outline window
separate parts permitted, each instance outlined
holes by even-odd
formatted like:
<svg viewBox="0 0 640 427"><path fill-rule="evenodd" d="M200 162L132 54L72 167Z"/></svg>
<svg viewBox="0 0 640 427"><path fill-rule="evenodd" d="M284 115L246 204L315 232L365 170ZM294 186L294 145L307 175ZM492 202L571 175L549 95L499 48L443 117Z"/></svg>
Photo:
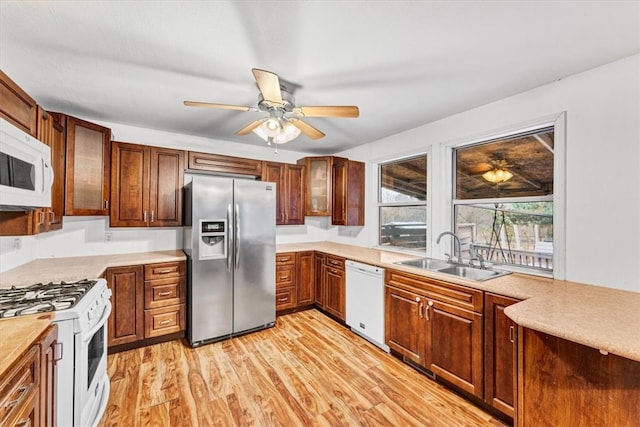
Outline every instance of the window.
<svg viewBox="0 0 640 427"><path fill-rule="evenodd" d="M514 266L531 271L553 272L554 230L553 218L554 158L554 127L548 127L525 133L454 149L454 174L455 178L453 200L454 231L462 241L463 256L470 258L479 254L487 261L506 266Z"/></svg>
<svg viewBox="0 0 640 427"><path fill-rule="evenodd" d="M379 216L380 222L379 245L426 251L427 223L427 154L385 163L379 165Z"/></svg>

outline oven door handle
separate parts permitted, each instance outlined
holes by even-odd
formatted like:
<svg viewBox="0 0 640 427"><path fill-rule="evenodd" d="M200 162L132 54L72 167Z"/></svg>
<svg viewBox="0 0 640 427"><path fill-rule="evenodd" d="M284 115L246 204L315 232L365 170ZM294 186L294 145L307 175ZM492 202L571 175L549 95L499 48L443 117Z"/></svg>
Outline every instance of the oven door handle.
<svg viewBox="0 0 640 427"><path fill-rule="evenodd" d="M106 302L105 308L100 319L92 329L85 333L83 333L84 337L83 338L83 342L86 343L91 340L93 336L100 328L106 324L109 316L112 310L112 303L108 300Z"/></svg>

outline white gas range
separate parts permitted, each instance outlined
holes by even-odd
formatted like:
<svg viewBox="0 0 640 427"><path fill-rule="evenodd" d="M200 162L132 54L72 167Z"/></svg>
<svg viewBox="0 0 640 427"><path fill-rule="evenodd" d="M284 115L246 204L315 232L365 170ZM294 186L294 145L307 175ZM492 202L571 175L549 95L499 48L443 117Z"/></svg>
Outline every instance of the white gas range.
<svg viewBox="0 0 640 427"><path fill-rule="evenodd" d="M50 311L54 311L54 321L58 326L59 359L56 365L56 392L55 401L56 425L64 427L88 427L97 425L105 410L109 395L110 385L106 370L107 346L107 320L111 312L110 292L105 279L98 279L64 283L38 284L21 288L0 289L0 318Z"/></svg>

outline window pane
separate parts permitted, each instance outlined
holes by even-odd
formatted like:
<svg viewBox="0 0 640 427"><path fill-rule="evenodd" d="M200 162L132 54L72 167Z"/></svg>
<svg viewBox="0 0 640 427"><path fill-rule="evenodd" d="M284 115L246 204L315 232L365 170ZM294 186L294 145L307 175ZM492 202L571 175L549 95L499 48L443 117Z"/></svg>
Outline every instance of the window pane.
<svg viewBox="0 0 640 427"><path fill-rule="evenodd" d="M380 245L388 245L406 248L426 250L426 206L380 206L380 221L381 225L380 238Z"/></svg>
<svg viewBox="0 0 640 427"><path fill-rule="evenodd" d="M380 164L380 202L385 203L426 201L427 191L427 160L426 155L384 164Z"/></svg>
<svg viewBox="0 0 640 427"><path fill-rule="evenodd" d="M546 271L552 271L553 247L553 202L519 202L511 203L461 205L455 205L455 231L462 241L463 257L470 258L472 248L485 259L494 263L512 265L542 269Z"/></svg>
<svg viewBox="0 0 640 427"><path fill-rule="evenodd" d="M460 199L500 198L553 195L554 135L552 127L532 133L517 135L504 139L457 149L455 153L456 180L454 199Z"/></svg>

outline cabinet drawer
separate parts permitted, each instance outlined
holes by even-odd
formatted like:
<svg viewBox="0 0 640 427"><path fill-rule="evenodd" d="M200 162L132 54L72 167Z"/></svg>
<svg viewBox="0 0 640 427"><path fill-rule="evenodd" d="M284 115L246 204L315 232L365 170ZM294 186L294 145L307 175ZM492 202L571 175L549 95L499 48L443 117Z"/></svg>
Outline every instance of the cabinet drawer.
<svg viewBox="0 0 640 427"><path fill-rule="evenodd" d="M177 262L169 262L165 263L149 264L145 265L144 272L144 280L162 279L172 277L185 276L185 262L179 261Z"/></svg>
<svg viewBox="0 0 640 427"><path fill-rule="evenodd" d="M159 279L144 282L145 289L144 292L144 305L146 309L156 308L180 304L185 302L186 279L183 277L179 277L175 278Z"/></svg>
<svg viewBox="0 0 640 427"><path fill-rule="evenodd" d="M7 425L10 420L14 419L23 413L22 409L27 402L37 395L39 382L39 356L40 348L36 345L31 348L18 364L5 375L0 382L0 425Z"/></svg>
<svg viewBox="0 0 640 427"><path fill-rule="evenodd" d="M179 332L185 329L185 304L178 304L180 305L145 310L144 318L145 324L145 333L144 337L148 338Z"/></svg>
<svg viewBox="0 0 640 427"><path fill-rule="evenodd" d="M343 269L345 268L345 259L340 257L336 257L331 255L327 255L325 261L326 265L334 268Z"/></svg>
<svg viewBox="0 0 640 427"><path fill-rule="evenodd" d="M387 269L385 273L385 283L389 285L421 294L429 298L433 298L460 308L481 313L483 310L483 302L482 291L469 288L462 286L433 279L418 275Z"/></svg>
<svg viewBox="0 0 640 427"><path fill-rule="evenodd" d="M276 254L276 264L277 266L284 265L291 265L295 264L295 253L280 253Z"/></svg>
<svg viewBox="0 0 640 427"><path fill-rule="evenodd" d="M295 285L295 265L287 265L283 266L276 266L276 286L277 288Z"/></svg>
<svg viewBox="0 0 640 427"><path fill-rule="evenodd" d="M276 290L276 311L288 309L296 307L297 303L297 292L294 286L281 288Z"/></svg>

